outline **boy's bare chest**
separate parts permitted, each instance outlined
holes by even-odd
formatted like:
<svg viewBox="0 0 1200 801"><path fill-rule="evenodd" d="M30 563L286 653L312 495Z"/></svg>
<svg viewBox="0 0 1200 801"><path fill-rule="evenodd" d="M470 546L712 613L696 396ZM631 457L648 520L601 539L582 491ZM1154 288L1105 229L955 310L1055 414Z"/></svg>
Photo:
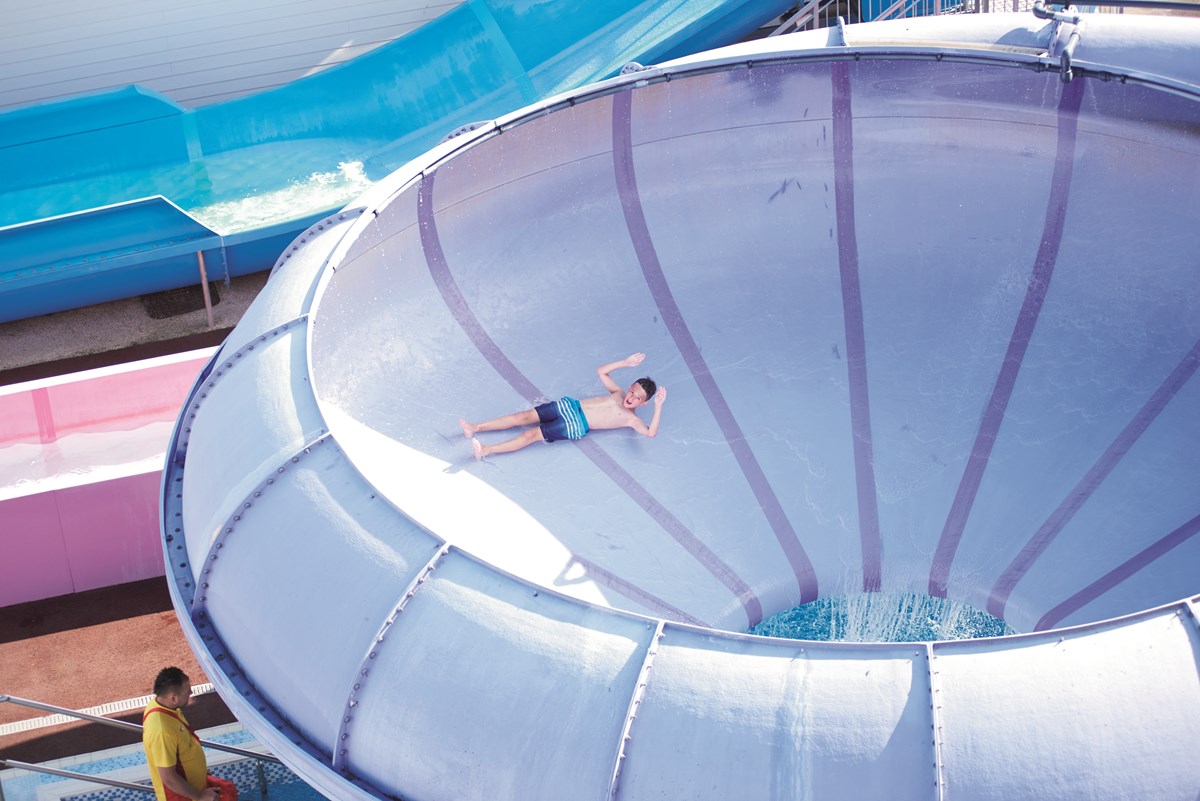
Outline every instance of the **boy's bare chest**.
<svg viewBox="0 0 1200 801"><path fill-rule="evenodd" d="M610 396L600 396L581 400L581 406L591 428L616 428L628 425L629 417L632 413L624 408Z"/></svg>

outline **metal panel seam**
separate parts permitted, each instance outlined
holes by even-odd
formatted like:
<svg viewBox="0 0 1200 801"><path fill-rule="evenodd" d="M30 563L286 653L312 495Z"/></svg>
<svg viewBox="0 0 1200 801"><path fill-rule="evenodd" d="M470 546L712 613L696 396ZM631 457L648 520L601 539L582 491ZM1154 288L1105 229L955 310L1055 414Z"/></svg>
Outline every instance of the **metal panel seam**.
<svg viewBox="0 0 1200 801"><path fill-rule="evenodd" d="M626 747L631 738L632 725L644 696L653 662L658 652L658 646L664 635L665 621L659 620L654 633L647 647L646 654L633 689L619 740L616 747L607 798L615 799L619 789L619 782L623 763L627 756Z"/></svg>
<svg viewBox="0 0 1200 801"><path fill-rule="evenodd" d="M939 671L935 669L935 663L936 655L933 643L925 643L926 662L929 681L931 705L931 727L934 762L935 800L943 801L945 794L944 766L942 751L942 701L940 684L938 678Z"/></svg>
<svg viewBox="0 0 1200 801"><path fill-rule="evenodd" d="M310 237L315 239L323 231L327 224L331 229L351 215L356 218L364 213L365 207L361 206L353 209L346 209L324 218L313 224L298 235L277 259L270 272L270 278L274 276L291 257L307 244ZM349 226L338 239L339 243L349 230ZM337 243L328 250L331 256ZM328 254L324 262L328 262Z"/></svg>
<svg viewBox="0 0 1200 801"><path fill-rule="evenodd" d="M355 673L352 686L347 693L343 716L339 724L335 740L331 745L332 767L346 775L349 771L346 765L346 756L349 750L350 725L353 719L353 711L358 706L361 687L366 681L369 674L368 664L377 657L379 649L392 625L441 560L448 554L452 547L448 542L439 547L437 551L414 577L400 597L368 646Z"/></svg>
<svg viewBox="0 0 1200 801"><path fill-rule="evenodd" d="M321 446L332 439L332 435L326 432L314 440L309 442L277 468L248 495L242 499L237 508L227 520L211 543L204 559L203 566L197 577L197 593L192 601L191 612L193 619L206 618L206 591L211 581L211 574L220 555L216 552L223 549L226 542L241 521L244 514L253 506L254 500L260 497L270 487L274 485L276 477L284 474L290 465L298 464L301 459L310 454L314 447Z"/></svg>
<svg viewBox="0 0 1200 801"><path fill-rule="evenodd" d="M1183 599L1183 605L1190 614L1191 621L1198 634L1200 634L1200 610L1197 606L1197 599Z"/></svg>
<svg viewBox="0 0 1200 801"><path fill-rule="evenodd" d="M256 345L265 343L269 337L274 338L286 332L290 326L298 324L307 324L308 314L303 314L262 333L230 355L225 356L220 351L212 362L212 368L206 378L198 383L187 407L180 417L183 422L182 437L178 444L176 453L186 452L190 439L191 428L190 421L194 420L204 400L220 379L254 349Z"/></svg>

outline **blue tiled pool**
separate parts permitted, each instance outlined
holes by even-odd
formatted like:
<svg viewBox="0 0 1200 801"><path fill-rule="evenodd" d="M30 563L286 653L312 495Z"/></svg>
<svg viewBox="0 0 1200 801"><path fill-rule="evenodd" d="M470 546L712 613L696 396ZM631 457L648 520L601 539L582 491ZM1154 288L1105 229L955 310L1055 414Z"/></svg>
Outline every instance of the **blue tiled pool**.
<svg viewBox="0 0 1200 801"><path fill-rule="evenodd" d="M238 788L240 801L324 801L324 796L314 790L282 764L263 761L263 776L267 791L264 797L255 759L232 756L209 749L210 771L215 776L234 782ZM21 770L0 771L4 801L152 801L153 796L136 790L87 784L78 780ZM101 776L128 782L149 783L144 755L139 745L130 746L49 763L51 767L92 776ZM209 741L253 750L255 739L237 724L203 732L200 736Z"/></svg>

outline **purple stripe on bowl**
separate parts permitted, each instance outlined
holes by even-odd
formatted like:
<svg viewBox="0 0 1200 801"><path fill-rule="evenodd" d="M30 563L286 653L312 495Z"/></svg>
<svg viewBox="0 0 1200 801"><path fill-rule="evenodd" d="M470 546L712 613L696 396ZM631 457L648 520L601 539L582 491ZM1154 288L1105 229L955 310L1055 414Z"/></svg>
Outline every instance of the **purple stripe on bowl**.
<svg viewBox="0 0 1200 801"><path fill-rule="evenodd" d="M633 585L627 581L581 556L573 554L571 562L580 565L593 580L652 610L659 616L669 620L705 627L709 627L707 623L696 618L653 595Z"/></svg>
<svg viewBox="0 0 1200 801"><path fill-rule="evenodd" d="M988 603L988 612L1002 619L1011 592L1049 545L1073 517L1187 381L1192 377L1200 363L1200 341L1198 341L1147 401L1054 512L1046 520L1004 572L992 590Z"/></svg>
<svg viewBox="0 0 1200 801"><path fill-rule="evenodd" d="M1041 631L1055 627L1066 617L1090 603L1100 596L1123 582L1137 572L1194 536L1200 529L1200 515L1197 515L1167 535L1143 550L1125 562L1050 610L1041 617L1035 626L1035 631Z"/></svg>
<svg viewBox="0 0 1200 801"><path fill-rule="evenodd" d="M769 523L797 579L802 604L818 598L816 576L811 563L715 379L712 375L676 302L661 267L640 199L633 162L631 123L632 92L628 90L613 95L613 155L616 183L629 234L648 287L673 338L753 493Z"/></svg>
<svg viewBox="0 0 1200 801"><path fill-rule="evenodd" d="M866 359L865 334L855 220L853 147L853 122L851 98L850 66L846 61L832 64L832 120L836 219L850 402L851 424L863 569L863 588L865 592L879 591L881 585L882 544L879 523Z"/></svg>
<svg viewBox="0 0 1200 801"><path fill-rule="evenodd" d="M1059 123L1056 155L1042 236L1022 307L1019 313L1009 345L991 395L987 403L979 429L932 562L928 588L930 596L945 597L951 566L977 493L1047 292L1062 240L1074 166L1077 120L1086 79L1079 77L1063 85L1058 114Z"/></svg>
<svg viewBox="0 0 1200 801"><path fill-rule="evenodd" d="M543 394L512 362L481 325L463 296L450 270L438 236L433 206L434 173L423 176L417 198L417 210L422 246L430 273L448 309L479 351L500 376L531 403ZM750 627L757 624L762 618L761 604L751 588L743 581L647 490L592 441L586 439L574 441L583 453L623 490L674 539L731 591L744 607Z"/></svg>

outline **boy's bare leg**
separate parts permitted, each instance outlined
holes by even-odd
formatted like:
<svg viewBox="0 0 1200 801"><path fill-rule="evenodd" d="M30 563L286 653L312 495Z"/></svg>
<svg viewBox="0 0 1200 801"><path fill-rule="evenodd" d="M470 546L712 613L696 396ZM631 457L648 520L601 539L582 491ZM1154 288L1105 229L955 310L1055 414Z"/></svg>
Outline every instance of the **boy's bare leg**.
<svg viewBox="0 0 1200 801"><path fill-rule="evenodd" d="M464 419L460 419L460 424L466 437L471 438L480 431L495 431L524 426L533 425L539 423L537 412L533 409L529 409L499 417L479 423L470 423Z"/></svg>
<svg viewBox="0 0 1200 801"><path fill-rule="evenodd" d="M516 437L495 445L484 445L472 437L472 443L477 460L493 455L512 452L544 439L542 435L540 427L534 427L524 431Z"/></svg>

